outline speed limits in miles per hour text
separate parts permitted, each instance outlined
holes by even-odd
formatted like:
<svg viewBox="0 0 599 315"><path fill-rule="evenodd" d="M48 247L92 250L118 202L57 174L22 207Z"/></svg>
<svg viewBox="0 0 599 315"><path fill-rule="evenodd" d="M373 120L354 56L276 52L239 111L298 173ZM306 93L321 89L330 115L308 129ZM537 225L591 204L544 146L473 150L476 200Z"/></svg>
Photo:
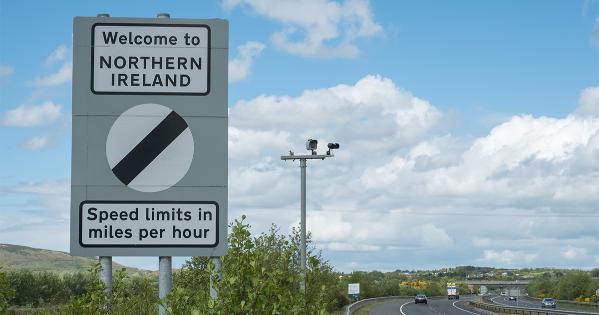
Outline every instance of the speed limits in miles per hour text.
<svg viewBox="0 0 599 315"><path fill-rule="evenodd" d="M218 205L213 202L117 202L87 201L80 204L80 211L81 227L79 241L82 247L106 246L110 247L129 246L144 247L163 246L183 247L190 246L197 247L218 245Z"/></svg>

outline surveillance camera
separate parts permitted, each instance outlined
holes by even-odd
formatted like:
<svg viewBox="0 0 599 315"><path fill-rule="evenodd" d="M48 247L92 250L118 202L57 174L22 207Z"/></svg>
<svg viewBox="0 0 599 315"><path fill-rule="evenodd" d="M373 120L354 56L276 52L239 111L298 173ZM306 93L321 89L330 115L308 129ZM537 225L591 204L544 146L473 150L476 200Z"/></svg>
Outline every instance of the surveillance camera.
<svg viewBox="0 0 599 315"><path fill-rule="evenodd" d="M309 150L313 152L314 154L314 152L317 148L318 141L317 140L309 139L306 142L306 150Z"/></svg>
<svg viewBox="0 0 599 315"><path fill-rule="evenodd" d="M331 155L331 150L335 149L339 149L339 144L337 143L328 143L327 146L329 150L325 153L327 153L327 155Z"/></svg>

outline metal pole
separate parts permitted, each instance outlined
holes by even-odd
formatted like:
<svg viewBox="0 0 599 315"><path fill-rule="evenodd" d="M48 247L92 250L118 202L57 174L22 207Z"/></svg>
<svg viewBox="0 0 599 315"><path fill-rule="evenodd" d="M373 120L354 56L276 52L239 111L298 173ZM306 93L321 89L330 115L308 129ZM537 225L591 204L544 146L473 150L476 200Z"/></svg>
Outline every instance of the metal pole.
<svg viewBox="0 0 599 315"><path fill-rule="evenodd" d="M100 266L101 264L100 280L105 284L106 288L106 293L109 298L112 296L112 257L110 256L100 256L99 258Z"/></svg>
<svg viewBox="0 0 599 315"><path fill-rule="evenodd" d="M214 266L214 270L217 275L217 279L216 282L218 283L214 283L212 275L210 278L210 295L212 299L212 300L216 300L218 297L218 293L216 289L222 278L222 262L220 258L221 257L212 257L212 259Z"/></svg>
<svg viewBox="0 0 599 315"><path fill-rule="evenodd" d="M172 256L159 256L159 298L162 299L166 297L172 288ZM159 308L159 315L166 315L166 310L164 306L160 305Z"/></svg>
<svg viewBox="0 0 599 315"><path fill-rule="evenodd" d="M306 223L306 159L300 159L301 179L301 226L300 237L301 235L300 253L301 275L302 279L300 283L300 289L305 291L306 287Z"/></svg>

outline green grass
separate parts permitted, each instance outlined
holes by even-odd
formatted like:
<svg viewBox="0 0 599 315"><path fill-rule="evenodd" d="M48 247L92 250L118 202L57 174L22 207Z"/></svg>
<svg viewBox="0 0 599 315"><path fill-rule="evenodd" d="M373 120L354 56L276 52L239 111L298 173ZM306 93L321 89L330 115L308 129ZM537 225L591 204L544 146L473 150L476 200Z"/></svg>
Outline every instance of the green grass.
<svg viewBox="0 0 599 315"><path fill-rule="evenodd" d="M98 259L87 257L72 256L65 252L41 249L18 245L4 244L0 244L0 268L4 271L27 269L32 271L73 272L83 272L88 270L91 264L96 263ZM137 269L125 267L131 274L141 271ZM113 263L113 269L125 268L121 264Z"/></svg>

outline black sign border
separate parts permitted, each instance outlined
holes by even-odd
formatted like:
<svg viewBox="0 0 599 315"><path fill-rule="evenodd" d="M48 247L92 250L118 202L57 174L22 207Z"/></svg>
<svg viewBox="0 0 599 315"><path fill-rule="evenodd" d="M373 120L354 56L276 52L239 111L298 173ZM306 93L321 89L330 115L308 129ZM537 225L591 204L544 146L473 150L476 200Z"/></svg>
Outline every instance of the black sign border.
<svg viewBox="0 0 599 315"><path fill-rule="evenodd" d="M91 28L91 57L90 62L91 72L90 89L93 94L102 95L178 95L201 96L205 96L210 93L211 85L211 29L209 25L205 24L163 24L141 23L109 23L104 22L100 23L94 23ZM94 66L95 30L96 26L132 26L155 27L193 27L206 28L208 33L208 41L207 54L208 58L207 67L207 85L206 92L201 93L181 92L103 92L94 90Z"/></svg>
<svg viewBox="0 0 599 315"><path fill-rule="evenodd" d="M144 201L118 201L96 200L85 200L80 203L79 208L79 246L87 248L214 248L218 246L219 242L219 206L217 202L213 201ZM101 204L195 204L193 203L202 204L213 204L216 208L216 240L214 244L200 245L163 244L157 245L125 245L103 244L84 244L82 240L82 233L83 205L92 203Z"/></svg>

